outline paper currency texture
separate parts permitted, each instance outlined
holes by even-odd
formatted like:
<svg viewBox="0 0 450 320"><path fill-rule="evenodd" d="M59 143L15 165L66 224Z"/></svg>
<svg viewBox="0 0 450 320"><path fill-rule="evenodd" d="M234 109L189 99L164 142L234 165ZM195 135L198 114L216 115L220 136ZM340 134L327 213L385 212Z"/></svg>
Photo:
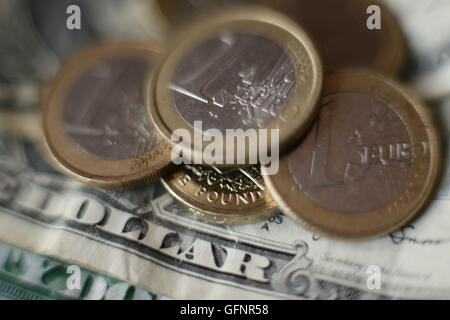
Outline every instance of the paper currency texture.
<svg viewBox="0 0 450 320"><path fill-rule="evenodd" d="M345 299L386 298L449 298L450 278L447 271L450 258L446 253L450 246L450 221L441 215L450 205L449 183L447 179L429 208L420 219L387 237L371 241L352 243L323 239L304 230L282 215L257 224L232 227L217 226L198 220L184 210L157 184L132 191L115 192L92 189L54 172L42 158L37 146L21 138L2 134L0 141L0 239L26 249L63 260L144 287L152 292L175 298L204 299L250 298L257 299L290 298L320 299L333 298ZM381 289L370 289L368 269L372 266L378 266L381 272Z"/></svg>

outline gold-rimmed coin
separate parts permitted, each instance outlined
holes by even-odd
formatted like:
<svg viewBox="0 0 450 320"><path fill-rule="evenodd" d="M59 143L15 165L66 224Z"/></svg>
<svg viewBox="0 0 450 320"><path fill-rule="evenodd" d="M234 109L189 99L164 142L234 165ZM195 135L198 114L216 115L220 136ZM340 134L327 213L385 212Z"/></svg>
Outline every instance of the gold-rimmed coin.
<svg viewBox="0 0 450 320"><path fill-rule="evenodd" d="M279 173L264 177L267 187L283 212L300 224L320 234L347 239L357 239L381 236L397 229L415 217L424 207L431 196L439 175L441 153L437 131L425 107L397 84L385 77L364 71L345 71L325 76L319 118L299 146L280 160Z"/></svg>
<svg viewBox="0 0 450 320"><path fill-rule="evenodd" d="M226 225L236 225L254 223L270 218L279 213L277 206L265 188L263 179L258 166L251 166L244 168L235 168L221 169L213 166L183 165L177 170L162 178L161 182L168 192L178 200L193 214L201 219L215 224Z"/></svg>
<svg viewBox="0 0 450 320"><path fill-rule="evenodd" d="M322 59L325 72L328 72L343 68L360 68L369 69L390 76L395 76L401 73L406 65L408 54L405 37L395 17L384 3L378 0L317 0L313 1L305 0L257 0L262 4L269 6L287 15L297 22L308 32L315 43Z"/></svg>
<svg viewBox="0 0 450 320"><path fill-rule="evenodd" d="M47 148L54 163L67 174L93 186L114 189L131 188L151 182L170 166L170 147L160 136L150 120L144 102L144 87L160 51L158 45L125 43L97 45L80 53L63 66L60 72L50 85L49 89L42 102L44 134Z"/></svg>
<svg viewBox="0 0 450 320"><path fill-rule="evenodd" d="M321 55L325 72L342 68L363 68L393 76L398 75L403 69L407 60L407 48L404 36L395 17L385 5L379 0L276 0L219 0L197 1L175 0L159 0L158 4L162 13L171 24L179 26L233 6L253 4L265 6L285 14L302 26L316 44L317 49ZM235 10L240 10L237 6Z"/></svg>
<svg viewBox="0 0 450 320"><path fill-rule="evenodd" d="M246 133L240 134L236 130L253 130L260 139L264 139L262 133L267 133L266 147L270 150L275 143L281 150L288 146L292 139L304 133L315 117L322 83L322 67L314 47L309 38L297 24L286 17L268 9L247 7L236 11L228 11L213 16L190 27L177 37L158 65L149 88L148 101L151 116L156 126L164 137L170 141L175 132L181 130L192 138L179 144L183 152L183 156L198 164L215 164L220 165L255 164L248 160L253 156L259 156L257 148L249 148L249 143L245 143L245 155L238 156L228 149L231 145L234 151L240 149L239 141ZM216 150L227 163L193 161L196 155L200 155L195 159L203 159L202 154L211 142L210 129L232 140L230 144L222 143L222 150ZM199 133L202 141L196 144L194 132ZM279 139L272 139L273 128L279 135ZM196 124L200 123L200 127L195 128Z"/></svg>

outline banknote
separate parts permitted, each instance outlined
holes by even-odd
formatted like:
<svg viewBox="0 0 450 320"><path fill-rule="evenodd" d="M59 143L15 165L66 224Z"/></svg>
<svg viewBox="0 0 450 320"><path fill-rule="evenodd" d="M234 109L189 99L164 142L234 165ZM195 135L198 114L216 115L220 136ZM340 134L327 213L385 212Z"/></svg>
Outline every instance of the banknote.
<svg viewBox="0 0 450 320"><path fill-rule="evenodd" d="M62 299L107 300L156 300L165 298L151 293L146 290L112 278L83 269L76 265L70 265L63 262L38 255L0 242L0 300L45 300Z"/></svg>
<svg viewBox="0 0 450 320"><path fill-rule="evenodd" d="M410 46L411 64L409 76L412 84L417 91L424 97L431 99L435 99L443 97L450 94L450 21L450 1L444 0L385 0L397 16Z"/></svg>
<svg viewBox="0 0 450 320"><path fill-rule="evenodd" d="M417 220L398 231L380 239L353 243L326 239L303 229L281 214L264 222L243 226L218 226L198 220L175 202L158 183L138 189L125 191L108 191L90 188L55 172L48 163L40 145L21 136L3 133L0 136L0 240L23 249L60 260L139 286L153 293L179 299L376 299L403 298L450 298L450 277L448 273L450 241L450 220L445 214L450 208L450 170L446 168L443 183L426 212Z"/></svg>
<svg viewBox="0 0 450 320"><path fill-rule="evenodd" d="M434 108L440 117L443 121L443 126L447 128L450 128L450 97L446 98L448 99L444 99L438 102L436 108Z"/></svg>
<svg viewBox="0 0 450 320"><path fill-rule="evenodd" d="M450 219L444 215L450 208L450 161L447 155L441 184L425 213L408 225L384 238L354 243L326 239L303 229L281 213L265 222L243 226L217 226L197 219L186 211L157 183L139 189L124 191L108 191L90 188L58 173L50 166L39 140L41 127L38 113L4 113L0 113L0 242L0 285L0 298L49 299L160 299L165 296L180 299L347 299L450 298L450 277L448 273L450 241ZM0 62L11 60L10 69L0 71L0 103L29 106L38 99L39 85L56 71L60 60L78 47L97 39L155 38L165 33L158 23L149 26L157 17L144 19L154 14L144 8L145 0L96 2L74 1L86 9L86 33L77 40L65 42L67 30L52 31L52 26L63 24L65 15L51 15L69 2L58 0L45 0L49 6L38 6L34 0L0 0L0 23L7 28L0 29ZM429 98L443 97L450 92L450 41L448 23L450 5L448 0L386 0L399 18L412 50L413 63L410 78L422 95ZM437 102L434 108L445 128L444 133L450 136L450 99ZM81 267L81 289L67 289L68 271L69 266ZM120 22L114 20L116 8L125 14ZM13 19L18 11L24 18ZM107 18L95 21L100 16Z"/></svg>
<svg viewBox="0 0 450 320"><path fill-rule="evenodd" d="M121 41L141 41L154 40L160 42L164 42L167 36L167 31L162 18L153 8L153 0L117 0L101 1L79 0L0 0L0 108L27 110L38 105L41 89L41 85L52 78L58 70L60 63L87 46L100 41L104 42ZM67 27L68 14L67 9L75 4L80 10L80 30L72 30Z"/></svg>

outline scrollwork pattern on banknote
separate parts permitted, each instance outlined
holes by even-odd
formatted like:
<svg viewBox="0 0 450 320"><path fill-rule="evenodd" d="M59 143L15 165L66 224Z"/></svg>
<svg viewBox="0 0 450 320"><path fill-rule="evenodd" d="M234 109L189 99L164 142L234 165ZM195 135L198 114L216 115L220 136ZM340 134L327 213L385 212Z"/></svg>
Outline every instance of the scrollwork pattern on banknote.
<svg viewBox="0 0 450 320"><path fill-rule="evenodd" d="M62 260L69 259L82 267L93 270L104 270L116 278L136 284L156 293L176 298L210 298L211 291L215 298L244 298L339 299L390 298L389 292L371 292L365 288L365 274L359 273L355 279L349 281L347 270L340 272L337 265L332 265L321 256L324 252L320 247L328 240L307 241L312 235L295 226L288 218L283 218L284 223L275 226L269 231L256 225L234 227L218 226L196 219L184 209L158 184L138 189L125 191L105 191L88 187L54 172L41 156L36 145L20 138L0 134L0 214L0 238L21 247ZM169 276L182 287L193 286L202 289L194 293L177 289L177 285L164 287ZM351 249L342 244L341 249L344 253L352 253ZM105 252L101 259L96 259L98 250ZM436 295L441 293L440 289L430 287ZM158 279L155 274L166 274ZM87 256L86 250L92 250ZM129 265L122 269L122 264ZM287 241L290 236L296 237Z"/></svg>
<svg viewBox="0 0 450 320"><path fill-rule="evenodd" d="M271 277L271 285L278 291L284 292L312 299L329 298L333 299L338 297L337 289L334 287L325 286L325 288L321 287L319 283L309 271L310 266L313 264L313 259L307 257L308 251L308 243L297 239L293 244L297 252L293 259L286 264Z"/></svg>

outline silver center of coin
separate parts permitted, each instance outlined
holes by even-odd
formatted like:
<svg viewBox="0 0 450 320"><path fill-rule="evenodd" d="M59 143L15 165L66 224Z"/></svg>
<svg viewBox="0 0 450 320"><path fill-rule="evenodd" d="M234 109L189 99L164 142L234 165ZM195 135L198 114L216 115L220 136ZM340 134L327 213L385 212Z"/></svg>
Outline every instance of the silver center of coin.
<svg viewBox="0 0 450 320"><path fill-rule="evenodd" d="M152 67L148 60L137 58L117 58L99 62L93 65L79 77L68 91L64 104L64 118L66 130L73 140L84 152L105 160L119 160L139 156L148 151L158 143L159 137L154 133L154 129L149 120L144 103L143 90L146 78Z"/></svg>
<svg viewBox="0 0 450 320"><path fill-rule="evenodd" d="M288 160L289 169L299 188L312 200L324 207L334 211L343 212L364 212L376 209L391 201L401 193L409 177L413 160L411 139L407 129L400 117L385 103L367 94L348 92L340 92L326 96L322 99L319 117L311 131L304 139L301 145L289 155Z"/></svg>
<svg viewBox="0 0 450 320"><path fill-rule="evenodd" d="M175 107L181 117L193 127L195 121L202 120L203 130L215 128L224 133L226 129L240 129L261 128L278 116L289 101L295 86L295 69L289 56L280 46L273 41L259 35L243 33L230 33L226 32L206 41L195 48L182 59L175 73L170 87Z"/></svg>

